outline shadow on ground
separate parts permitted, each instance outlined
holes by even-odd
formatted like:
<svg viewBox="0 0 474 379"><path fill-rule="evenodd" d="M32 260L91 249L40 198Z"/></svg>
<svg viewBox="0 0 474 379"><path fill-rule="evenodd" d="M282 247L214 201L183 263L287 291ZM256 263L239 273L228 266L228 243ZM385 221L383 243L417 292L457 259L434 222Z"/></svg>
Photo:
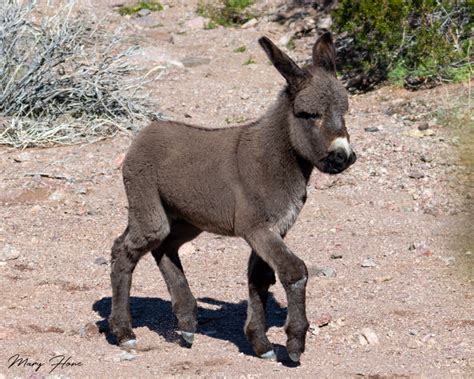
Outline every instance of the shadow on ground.
<svg viewBox="0 0 474 379"><path fill-rule="evenodd" d="M248 355L255 355L243 332L248 302L230 303L206 297L198 299L198 326L197 333L204 334L212 338L228 341L236 345L241 353ZM130 297L130 307L133 321L132 328L146 327L155 332L170 342L182 343L181 338L178 334L176 320L172 312L171 302L160 298L138 297ZM116 344L116 340L110 332L107 320L111 311L111 297L104 297L94 303L93 308L103 319L97 322L100 332L105 334L107 341L111 344ZM283 327L288 310L280 306L270 292L267 307L267 327ZM274 345L279 361L288 362L288 358L285 347L279 345ZM208 309L205 305L213 307Z"/></svg>

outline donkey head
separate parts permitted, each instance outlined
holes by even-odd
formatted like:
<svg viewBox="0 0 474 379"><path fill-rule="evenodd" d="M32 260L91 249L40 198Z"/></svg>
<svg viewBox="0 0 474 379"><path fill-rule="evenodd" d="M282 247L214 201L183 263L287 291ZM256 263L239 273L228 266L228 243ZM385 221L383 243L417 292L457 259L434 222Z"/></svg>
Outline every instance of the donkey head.
<svg viewBox="0 0 474 379"><path fill-rule="evenodd" d="M310 67L302 69L289 57L265 37L260 38L259 42L273 64L288 83L287 92L291 103L287 117L290 127L290 138L293 147L300 156L311 163L324 173L335 174L343 171L356 161L356 156L349 143L349 135L345 125L344 116L348 109L348 99L346 91L336 77L335 56L335 50L330 33L326 33L316 41L313 47L313 63Z"/></svg>

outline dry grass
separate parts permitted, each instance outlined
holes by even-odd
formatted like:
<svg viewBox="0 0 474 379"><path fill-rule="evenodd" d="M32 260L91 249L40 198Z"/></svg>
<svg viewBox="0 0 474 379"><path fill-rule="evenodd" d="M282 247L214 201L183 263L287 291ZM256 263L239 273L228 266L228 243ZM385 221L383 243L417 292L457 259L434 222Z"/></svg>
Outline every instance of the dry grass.
<svg viewBox="0 0 474 379"><path fill-rule="evenodd" d="M154 105L149 103L147 94L142 92L146 79L131 76L139 70L128 62L136 48L120 49L119 33L111 34L106 32L91 14L86 15L75 10L73 2L59 9L52 15L35 20L34 15L35 2L24 5L18 1L0 2L0 144L18 147L41 146L55 144L70 144L98 139L113 135L119 131L135 131L153 118L160 118L159 114L152 111Z"/></svg>

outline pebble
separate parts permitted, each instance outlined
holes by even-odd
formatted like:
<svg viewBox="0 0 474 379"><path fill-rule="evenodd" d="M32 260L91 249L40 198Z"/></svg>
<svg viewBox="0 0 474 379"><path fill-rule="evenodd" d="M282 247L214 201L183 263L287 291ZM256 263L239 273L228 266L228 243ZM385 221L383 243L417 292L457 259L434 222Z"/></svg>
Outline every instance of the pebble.
<svg viewBox="0 0 474 379"><path fill-rule="evenodd" d="M332 320L332 316L329 314L325 313L321 315L316 322L316 324L320 327L322 327L328 325Z"/></svg>
<svg viewBox="0 0 474 379"><path fill-rule="evenodd" d="M451 256L447 257L440 257L440 259L447 265L445 266L449 266L455 263L455 257Z"/></svg>
<svg viewBox="0 0 474 379"><path fill-rule="evenodd" d="M433 161L433 158L430 156L425 154L421 154L420 157L420 159L422 162L429 163Z"/></svg>
<svg viewBox="0 0 474 379"><path fill-rule="evenodd" d="M140 17L145 17L152 13L151 12L149 9L141 9L137 12L137 16Z"/></svg>
<svg viewBox="0 0 474 379"><path fill-rule="evenodd" d="M20 252L13 246L9 244L6 244L2 249L0 252L0 262L5 262L10 260L14 260L20 257Z"/></svg>
<svg viewBox="0 0 474 379"><path fill-rule="evenodd" d="M376 263L371 259L373 258L365 258L361 263L361 267L367 268L370 267L376 267Z"/></svg>
<svg viewBox="0 0 474 379"><path fill-rule="evenodd" d="M279 39L278 44L282 46L286 46L288 44L292 37L290 34L285 34L287 35L284 35Z"/></svg>
<svg viewBox="0 0 474 379"><path fill-rule="evenodd" d="M126 353L125 351L121 353L116 355L113 359L115 362L126 361L131 361L136 359L137 357L135 354L127 352Z"/></svg>
<svg viewBox="0 0 474 379"><path fill-rule="evenodd" d="M107 265L108 263L108 261L103 257L97 257L94 261L95 264L100 265Z"/></svg>
<svg viewBox="0 0 474 379"><path fill-rule="evenodd" d="M188 68L208 64L211 62L211 59L207 58L199 57L186 57L182 59L181 62L184 66Z"/></svg>
<svg viewBox="0 0 474 379"><path fill-rule="evenodd" d="M425 177L424 173L420 171L416 170L411 170L408 174L409 177L413 179L420 179Z"/></svg>
<svg viewBox="0 0 474 379"><path fill-rule="evenodd" d="M364 328L361 330L360 337L364 338L368 344L375 345L379 344L379 339L375 332L370 328ZM359 337L359 342L361 342L361 340Z"/></svg>
<svg viewBox="0 0 474 379"><path fill-rule="evenodd" d="M75 192L77 194L87 194L87 191L86 187L82 186L81 186L77 188Z"/></svg>
<svg viewBox="0 0 474 379"><path fill-rule="evenodd" d="M48 200L53 201L59 201L64 199L65 197L65 196L64 192L58 190L54 192L48 197Z"/></svg>
<svg viewBox="0 0 474 379"><path fill-rule="evenodd" d="M429 129L429 124L426 122L422 122L424 123L420 123L417 128L419 129L417 130L423 131Z"/></svg>
<svg viewBox="0 0 474 379"><path fill-rule="evenodd" d="M344 256L340 253L335 253L331 254L330 258L333 259L342 259L343 257Z"/></svg>
<svg viewBox="0 0 474 379"><path fill-rule="evenodd" d="M365 127L364 130L366 132L379 132L380 130L379 128L375 126L370 126L372 127Z"/></svg>
<svg viewBox="0 0 474 379"><path fill-rule="evenodd" d="M407 343L407 347L411 349L417 349L419 346L418 342L416 340L412 339L410 339Z"/></svg>
<svg viewBox="0 0 474 379"><path fill-rule="evenodd" d="M320 29L330 29L333 23L332 19L330 15L326 15L326 16L319 17L317 23L317 27Z"/></svg>
<svg viewBox="0 0 474 379"><path fill-rule="evenodd" d="M258 22L256 18L252 18L246 22L241 26L242 29L246 29L254 27L258 24Z"/></svg>
<svg viewBox="0 0 474 379"><path fill-rule="evenodd" d="M328 267L323 267L318 269L317 268L316 275L318 277L335 277L336 275L336 270L332 268Z"/></svg>
<svg viewBox="0 0 474 379"><path fill-rule="evenodd" d="M319 335L320 333L320 331L319 326L315 325L310 325L309 329L311 334L314 335Z"/></svg>

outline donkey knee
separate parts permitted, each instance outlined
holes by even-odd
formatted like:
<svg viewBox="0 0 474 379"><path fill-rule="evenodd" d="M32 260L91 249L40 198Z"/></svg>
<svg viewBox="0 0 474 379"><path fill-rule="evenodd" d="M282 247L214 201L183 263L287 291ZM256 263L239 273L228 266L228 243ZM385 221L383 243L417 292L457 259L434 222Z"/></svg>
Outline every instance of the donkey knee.
<svg viewBox="0 0 474 379"><path fill-rule="evenodd" d="M158 248L159 246L170 233L170 227L167 221L151 228L139 228L131 229L126 238L124 242L130 251L137 251L143 254L147 252Z"/></svg>
<svg viewBox="0 0 474 379"><path fill-rule="evenodd" d="M279 272L279 276L282 283L284 287L289 287L293 289L301 289L305 288L308 277L308 273L306 265L303 260L293 255L291 262L287 265Z"/></svg>

